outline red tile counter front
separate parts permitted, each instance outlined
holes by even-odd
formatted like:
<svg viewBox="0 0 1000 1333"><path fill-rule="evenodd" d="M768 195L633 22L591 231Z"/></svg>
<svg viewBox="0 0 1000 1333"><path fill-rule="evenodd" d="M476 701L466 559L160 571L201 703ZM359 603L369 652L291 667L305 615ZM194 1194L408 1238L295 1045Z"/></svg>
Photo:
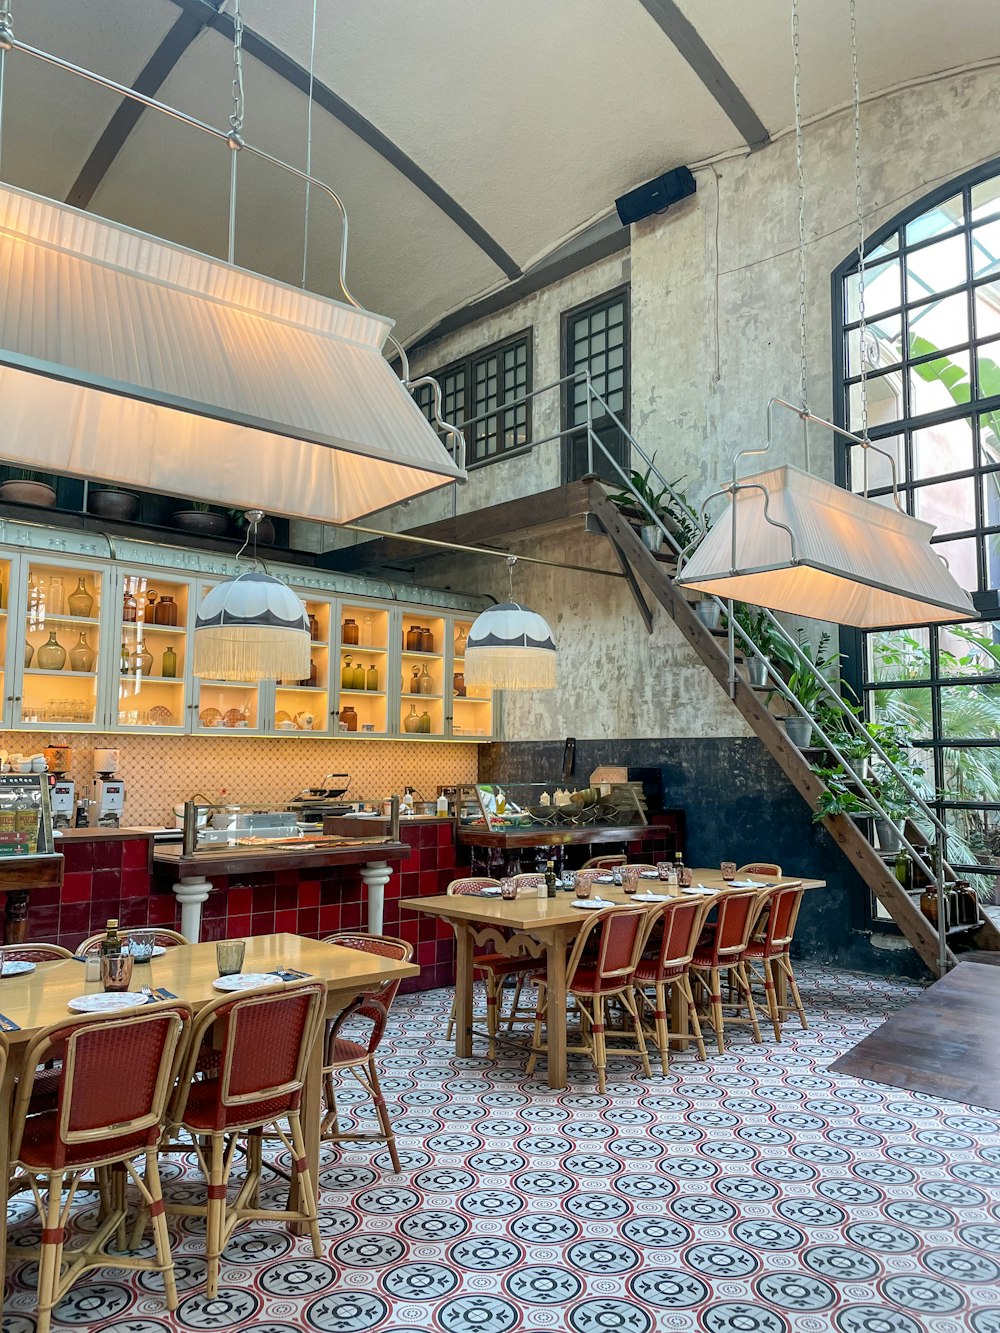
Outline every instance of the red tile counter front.
<svg viewBox="0 0 1000 1333"><path fill-rule="evenodd" d="M163 865L151 870L150 835L122 832L117 839L88 840L83 831L59 843L66 860L63 889L34 889L29 896L28 940L55 942L73 950L85 937L103 930L109 917L128 927L157 925L179 930L180 908L172 889L173 877ZM203 907L202 939L213 940L285 931L315 937L343 930L366 929L366 891L357 867L279 871L212 879L213 889ZM410 846L410 855L397 864L385 889L383 932L401 937L414 945L414 960L421 968L421 976L404 983L403 990L422 990L454 983L454 936L448 924L431 916L399 911L399 899L444 893L450 880L468 871L468 849L461 849L462 867L458 867L452 820L436 822L403 823L399 839ZM664 829L664 841L629 847L630 856L652 859L672 848L673 831Z"/></svg>

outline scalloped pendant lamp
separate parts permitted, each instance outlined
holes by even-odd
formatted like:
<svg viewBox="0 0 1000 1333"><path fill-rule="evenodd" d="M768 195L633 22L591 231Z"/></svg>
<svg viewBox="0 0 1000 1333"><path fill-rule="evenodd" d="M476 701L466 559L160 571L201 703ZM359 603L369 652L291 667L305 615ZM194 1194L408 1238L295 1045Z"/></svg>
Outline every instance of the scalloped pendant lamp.
<svg viewBox="0 0 1000 1333"><path fill-rule="evenodd" d="M555 688L557 682L556 649L551 630L545 618L513 601L512 570L517 558L510 555L507 559L511 588L511 600L483 611L470 628L465 653L465 679L467 685L519 690Z"/></svg>

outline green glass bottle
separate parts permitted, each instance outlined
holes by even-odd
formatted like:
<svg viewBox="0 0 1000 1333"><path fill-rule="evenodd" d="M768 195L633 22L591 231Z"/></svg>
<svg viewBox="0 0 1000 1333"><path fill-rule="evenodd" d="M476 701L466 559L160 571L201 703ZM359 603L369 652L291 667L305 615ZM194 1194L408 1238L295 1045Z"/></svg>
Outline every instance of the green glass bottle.
<svg viewBox="0 0 1000 1333"><path fill-rule="evenodd" d="M545 876L546 894L546 898L553 899L556 897L556 880L555 869L553 860L548 860L546 864Z"/></svg>
<svg viewBox="0 0 1000 1333"><path fill-rule="evenodd" d="M168 646L163 652L161 664L161 673L164 678L176 678L177 672L177 657L176 653L172 647Z"/></svg>

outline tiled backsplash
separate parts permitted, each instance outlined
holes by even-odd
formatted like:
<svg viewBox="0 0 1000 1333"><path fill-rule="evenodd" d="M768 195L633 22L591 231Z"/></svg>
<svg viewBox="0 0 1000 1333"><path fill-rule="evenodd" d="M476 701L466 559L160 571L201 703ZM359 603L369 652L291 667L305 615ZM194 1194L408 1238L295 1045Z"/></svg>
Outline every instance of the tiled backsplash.
<svg viewBox="0 0 1000 1333"><path fill-rule="evenodd" d="M373 800L401 792L407 783L432 800L438 786L477 780L477 746L449 743L351 740L89 734L65 737L73 751L71 774L77 783L77 795L91 796L94 749L111 747L120 751L119 774L126 783L125 823L129 825L159 825L172 822L171 806L196 793L215 801L224 792L226 800L239 804L284 804L306 786L320 786L329 772L350 774L349 798ZM55 735L19 732L0 733L0 746L11 753L35 754L54 741Z"/></svg>

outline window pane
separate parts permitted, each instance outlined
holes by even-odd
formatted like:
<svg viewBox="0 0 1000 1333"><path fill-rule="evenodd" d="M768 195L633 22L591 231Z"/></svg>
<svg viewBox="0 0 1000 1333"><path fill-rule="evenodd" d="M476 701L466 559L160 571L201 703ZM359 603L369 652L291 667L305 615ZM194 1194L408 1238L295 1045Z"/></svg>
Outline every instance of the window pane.
<svg viewBox="0 0 1000 1333"><path fill-rule="evenodd" d="M972 233L972 259L974 276L981 276L1000 271L1000 219L976 228Z"/></svg>
<svg viewBox="0 0 1000 1333"><path fill-rule="evenodd" d="M865 363L868 373L898 364L902 358L902 318L898 312L882 316L867 324L867 336L865 346L866 358ZM861 332L859 327L850 331L848 337L848 376L858 376L861 371L860 351L861 347Z"/></svg>
<svg viewBox="0 0 1000 1333"><path fill-rule="evenodd" d="M959 193L924 213L909 223L905 229L906 244L912 245L928 239L935 235L951 231L964 222L963 196Z"/></svg>
<svg viewBox="0 0 1000 1333"><path fill-rule="evenodd" d="M992 281L981 284L973 289L973 294L975 329L975 337L980 340L1000 333L1000 281Z"/></svg>
<svg viewBox="0 0 1000 1333"><path fill-rule="evenodd" d="M930 739L933 734L933 726L930 688L920 687L901 687L875 690L872 694L870 702L871 715L876 721L902 725L914 740Z"/></svg>
<svg viewBox="0 0 1000 1333"><path fill-rule="evenodd" d="M961 284L967 280L966 243L964 235L957 235L906 255L906 299L912 301Z"/></svg>
<svg viewBox="0 0 1000 1333"><path fill-rule="evenodd" d="M986 527L1000 527L1000 475L996 472L989 472L983 475L981 483L983 520Z"/></svg>
<svg viewBox="0 0 1000 1333"><path fill-rule="evenodd" d="M1000 675L1000 624L985 622L941 627L938 632L939 644L939 674L944 677Z"/></svg>
<svg viewBox="0 0 1000 1333"><path fill-rule="evenodd" d="M981 461L984 465L1000 462L1000 409L982 414L979 419Z"/></svg>
<svg viewBox="0 0 1000 1333"><path fill-rule="evenodd" d="M996 214L1000 213L1000 177L995 176L972 187L971 194L971 217L974 222Z"/></svg>
<svg viewBox="0 0 1000 1333"><path fill-rule="evenodd" d="M901 303L900 268L899 260L895 258L888 261L873 265L865 265L865 308L868 316L898 308ZM845 301L847 309L847 322L852 323L860 319L859 288L858 274L854 273L845 279Z"/></svg>
<svg viewBox="0 0 1000 1333"><path fill-rule="evenodd" d="M930 678L930 631L926 628L884 631L868 635L869 676L875 680L924 680Z"/></svg>
<svg viewBox="0 0 1000 1333"><path fill-rule="evenodd" d="M869 428L898 420L903 414L902 383L899 373L890 373L869 378L867 386ZM860 382L850 387L849 402L850 418L849 425L852 430L859 431L862 421L862 403Z"/></svg>
<svg viewBox="0 0 1000 1333"><path fill-rule="evenodd" d="M946 559L951 572L961 587L969 591L977 591L979 584L978 577L977 542L975 538L968 537L934 544L935 551Z"/></svg>
<svg viewBox="0 0 1000 1333"><path fill-rule="evenodd" d="M974 466L973 436L970 422L966 418L913 432L911 438L914 478L921 479L969 470Z"/></svg>
<svg viewBox="0 0 1000 1333"><path fill-rule="evenodd" d="M1000 685L971 683L965 685L941 686L942 737L967 739L1000 739Z"/></svg>
<svg viewBox="0 0 1000 1333"><path fill-rule="evenodd" d="M868 490L874 491L892 487L892 466L885 454L889 454L896 465L897 486L906 480L903 436L896 436L889 439L879 439L873 442L873 447L867 451L857 445L851 445L849 457L850 465L851 489L857 493L863 493L865 486L865 453L868 461Z"/></svg>
<svg viewBox="0 0 1000 1333"><path fill-rule="evenodd" d="M976 504L976 482L974 478L968 477L914 488L914 512L916 516L934 525L937 533L943 534L968 531L977 527Z"/></svg>
<svg viewBox="0 0 1000 1333"><path fill-rule="evenodd" d="M970 395L970 359L967 349L924 361L912 367L909 374L910 392L910 416L918 416L952 407L960 403L968 403Z"/></svg>

